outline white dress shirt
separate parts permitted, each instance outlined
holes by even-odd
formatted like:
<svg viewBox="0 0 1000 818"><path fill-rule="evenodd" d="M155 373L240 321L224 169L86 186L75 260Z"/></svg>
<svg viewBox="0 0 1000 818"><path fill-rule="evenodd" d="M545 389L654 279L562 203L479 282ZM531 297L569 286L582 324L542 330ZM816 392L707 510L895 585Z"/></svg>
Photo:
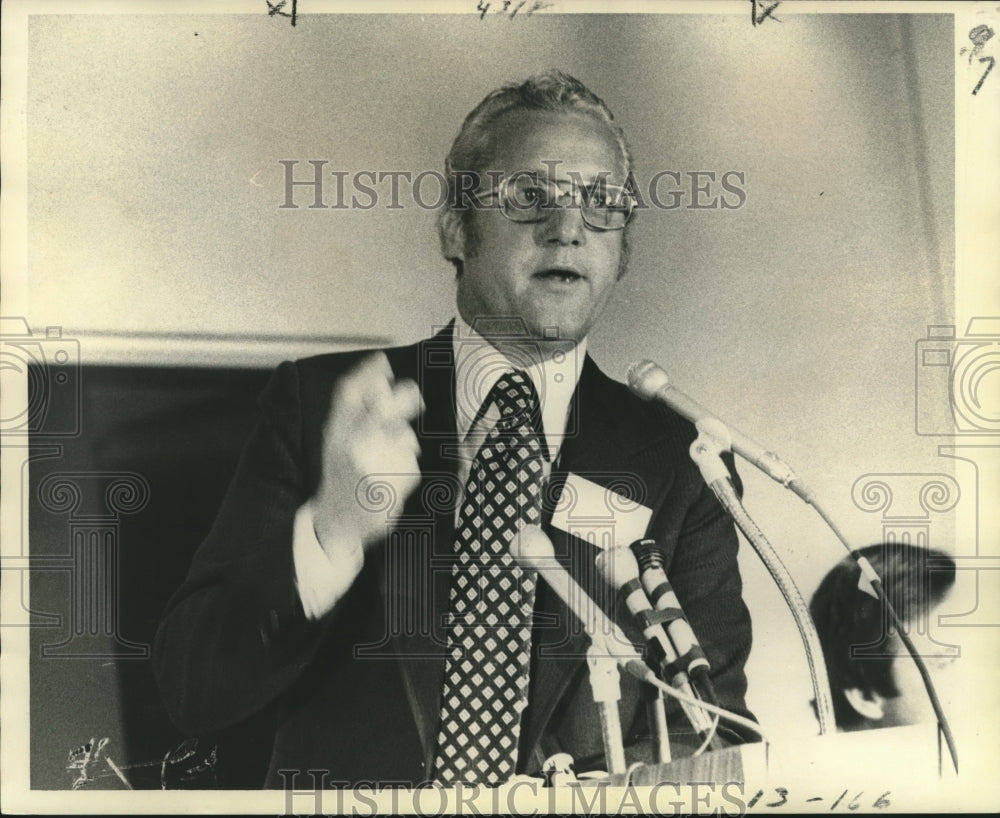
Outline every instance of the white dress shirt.
<svg viewBox="0 0 1000 818"><path fill-rule="evenodd" d="M486 408L480 421L474 424L486 398L498 379L505 373L520 369L529 375L539 396L541 413L550 460L546 465L546 475L557 460L565 434L570 404L581 372L586 350L586 338L567 351L557 353L543 362L527 357L521 361L507 357L458 316L455 320L453 338L456 422L459 444L459 482L463 487L473 459L486 436L500 416L495 404ZM293 532L293 557L297 587L306 615L313 620L329 612L350 587L363 565L364 555L362 543L349 536L321 547L314 530L310 501L300 507L295 518Z"/></svg>

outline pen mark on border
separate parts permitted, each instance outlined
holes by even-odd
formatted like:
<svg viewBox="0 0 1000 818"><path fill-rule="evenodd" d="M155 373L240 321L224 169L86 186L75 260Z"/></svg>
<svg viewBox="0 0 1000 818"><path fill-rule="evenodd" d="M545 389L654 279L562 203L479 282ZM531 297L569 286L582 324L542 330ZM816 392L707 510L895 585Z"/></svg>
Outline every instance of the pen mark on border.
<svg viewBox="0 0 1000 818"><path fill-rule="evenodd" d="M290 18L291 25L295 27L297 18L297 0L291 0L291 9L290 13L283 10L287 4L289 0L278 0L278 2L273 2L270 0L265 0L268 10L268 17L280 16Z"/></svg>
<svg viewBox="0 0 1000 818"><path fill-rule="evenodd" d="M494 10L495 14L501 14L513 19L518 13L523 11L523 16L529 16L536 12L555 5L552 3L535 0L526 8L529 0L521 0L515 4L514 0L500 0L495 3L478 0L476 10L479 14L480 19L484 19L491 6L496 5L501 7Z"/></svg>
<svg viewBox="0 0 1000 818"><path fill-rule="evenodd" d="M995 57L988 55L979 57L985 46L995 35L994 31L989 25L981 24L972 28L967 35L972 44L972 48L966 47L961 48L958 54L963 55L968 54L968 62L971 67L974 58L978 58L979 63L988 63L987 67L972 91L973 96L978 94L986 78L993 69L996 61Z"/></svg>
<svg viewBox="0 0 1000 818"><path fill-rule="evenodd" d="M986 70L980 78L976 86L972 91L972 95L976 95L981 88L986 78L992 70L996 61L994 57L987 55L989 56L979 58L979 63L988 63Z"/></svg>
<svg viewBox="0 0 1000 818"><path fill-rule="evenodd" d="M780 19L774 16L774 12L780 4L780 0L777 0L764 8L758 13L758 9L765 4L756 0L751 0L751 20L754 27L761 25L768 18L772 19L776 22L781 22Z"/></svg>
<svg viewBox="0 0 1000 818"><path fill-rule="evenodd" d="M971 66L972 59L978 55L983 49L985 45L994 35L994 31L986 24L976 26L969 31L968 38L972 41L973 45L971 49L964 47L959 51L960 55L969 52L969 62Z"/></svg>

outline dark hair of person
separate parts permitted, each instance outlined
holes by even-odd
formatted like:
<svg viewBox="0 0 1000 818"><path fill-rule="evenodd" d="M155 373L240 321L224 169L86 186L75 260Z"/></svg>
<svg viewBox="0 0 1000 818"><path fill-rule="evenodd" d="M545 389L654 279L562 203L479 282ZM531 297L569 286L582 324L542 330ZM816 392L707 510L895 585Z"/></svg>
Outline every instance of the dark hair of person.
<svg viewBox="0 0 1000 818"><path fill-rule="evenodd" d="M844 691L855 687L867 696L875 692L884 698L898 697L893 674L893 656L885 654L885 644L892 631L881 602L859 587L861 570L853 557L847 557L831 569L822 580L810 602L810 612L817 629L829 675L836 721L840 728L851 728L863 720L846 699ZM885 593L904 626L910 627L931 612L955 582L955 561L943 551L901 543L880 543L860 549L859 553L869 561L881 579Z"/></svg>

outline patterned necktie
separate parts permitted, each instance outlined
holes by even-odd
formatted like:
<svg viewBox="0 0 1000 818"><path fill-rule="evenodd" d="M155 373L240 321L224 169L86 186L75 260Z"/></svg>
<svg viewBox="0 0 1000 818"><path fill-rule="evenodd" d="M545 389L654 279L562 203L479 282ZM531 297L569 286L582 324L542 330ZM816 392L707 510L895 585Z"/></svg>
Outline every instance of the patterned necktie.
<svg viewBox="0 0 1000 818"><path fill-rule="evenodd" d="M471 468L458 521L449 603L449 629L445 679L434 778L441 782L497 785L507 780L515 771L521 714L527 703L532 609L535 589L535 572L523 571L510 554L508 546L522 526L540 522L544 450L533 421L538 412L538 397L526 372L517 371L501 376L484 402L484 409L494 402L502 415L479 450Z"/></svg>

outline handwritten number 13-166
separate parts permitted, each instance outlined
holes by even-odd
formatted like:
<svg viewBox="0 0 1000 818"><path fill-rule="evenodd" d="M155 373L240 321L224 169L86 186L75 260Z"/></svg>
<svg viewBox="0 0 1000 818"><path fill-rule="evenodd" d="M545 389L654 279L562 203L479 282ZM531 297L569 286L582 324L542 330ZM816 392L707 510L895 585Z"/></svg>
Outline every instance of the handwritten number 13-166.
<svg viewBox="0 0 1000 818"><path fill-rule="evenodd" d="M773 791L779 800L768 802L764 802L763 806L770 808L782 807L789 803L789 789L782 787L774 787ZM891 805L888 798L890 791L885 791L870 806L875 809L883 809ZM861 805L859 801L865 793L859 791L850 802L843 804L847 809L853 811L858 809ZM765 790L758 790L746 805L747 809L751 809L757 805L765 794ZM837 809L842 803L848 794L848 790L844 790L832 803L829 809L832 811ZM806 803L822 802L824 798L817 796L806 799Z"/></svg>

